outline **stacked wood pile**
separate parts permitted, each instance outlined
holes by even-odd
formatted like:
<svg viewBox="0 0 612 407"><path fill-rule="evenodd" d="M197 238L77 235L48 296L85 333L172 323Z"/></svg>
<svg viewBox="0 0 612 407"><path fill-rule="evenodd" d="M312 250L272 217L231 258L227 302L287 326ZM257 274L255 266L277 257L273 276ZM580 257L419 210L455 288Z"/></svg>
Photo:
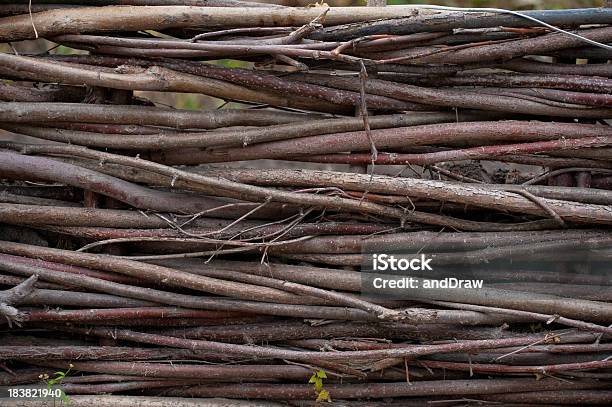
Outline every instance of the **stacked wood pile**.
<svg viewBox="0 0 612 407"><path fill-rule="evenodd" d="M0 120L0 385L6 387L60 385L72 405L152 406L209 405L308 406L320 401L339 405L612 405L612 278L608 272L612 250L612 47L612 8L522 12L424 7L284 7L228 0L47 0L0 2ZM483 278L484 288L412 290L400 298L364 294L361 270L371 252L411 250L433 257L434 271L419 277ZM207 95L221 101L216 109L182 110L156 102L159 92ZM24 52L20 46L34 40L48 48L43 52ZM12 400L15 405L41 405L42 401Z"/></svg>

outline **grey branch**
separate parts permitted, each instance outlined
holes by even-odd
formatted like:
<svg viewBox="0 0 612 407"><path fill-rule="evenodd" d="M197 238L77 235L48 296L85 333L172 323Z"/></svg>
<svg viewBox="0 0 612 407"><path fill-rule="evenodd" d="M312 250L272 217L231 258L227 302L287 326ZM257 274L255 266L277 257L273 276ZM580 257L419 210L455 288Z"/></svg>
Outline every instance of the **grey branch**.
<svg viewBox="0 0 612 407"><path fill-rule="evenodd" d="M34 286L38 279L38 275L32 275L26 280L11 289L0 292L0 315L4 315L7 320L10 328L14 321L19 327L19 323L23 321L24 315L16 308L12 305L17 305L25 299L28 295L32 293Z"/></svg>

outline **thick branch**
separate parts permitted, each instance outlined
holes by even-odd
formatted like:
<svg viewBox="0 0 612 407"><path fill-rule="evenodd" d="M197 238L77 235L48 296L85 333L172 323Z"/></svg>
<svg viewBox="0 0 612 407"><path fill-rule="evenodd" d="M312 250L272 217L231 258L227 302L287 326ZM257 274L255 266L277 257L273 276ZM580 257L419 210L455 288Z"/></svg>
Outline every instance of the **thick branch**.
<svg viewBox="0 0 612 407"><path fill-rule="evenodd" d="M0 37L5 41L15 41L35 38L32 23L41 37L70 33L105 32L121 30L128 31L153 30L197 26L204 26L208 28L233 26L238 27L281 26L306 25L320 15L320 8L293 8L263 7L250 8L238 7L210 7L168 6L142 7L127 6L110 6L100 9L95 7L61 10L53 10L33 14L32 21L28 15L9 17L0 20ZM333 7L327 14L324 22L328 25L341 24L385 18L410 17L415 13L414 8L408 6L400 7L378 8L375 11L361 7Z"/></svg>

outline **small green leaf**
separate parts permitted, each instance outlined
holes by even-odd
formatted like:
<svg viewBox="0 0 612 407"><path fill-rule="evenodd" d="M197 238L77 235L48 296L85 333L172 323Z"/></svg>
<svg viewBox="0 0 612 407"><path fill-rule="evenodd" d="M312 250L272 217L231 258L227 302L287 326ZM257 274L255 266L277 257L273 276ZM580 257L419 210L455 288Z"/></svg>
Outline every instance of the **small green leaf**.
<svg viewBox="0 0 612 407"><path fill-rule="evenodd" d="M323 384L322 380L317 378L317 379L314 386L317 391L320 391L322 389L323 385Z"/></svg>
<svg viewBox="0 0 612 407"><path fill-rule="evenodd" d="M313 374L310 378L308 382L309 383L311 384L316 382L317 381L317 377L316 374Z"/></svg>
<svg viewBox="0 0 612 407"><path fill-rule="evenodd" d="M61 391L61 399L64 404L69 405L71 404L71 401L67 394L62 390Z"/></svg>
<svg viewBox="0 0 612 407"><path fill-rule="evenodd" d="M327 376L325 372L326 371L320 370L319 369L316 373L316 376L320 378L327 378Z"/></svg>
<svg viewBox="0 0 612 407"><path fill-rule="evenodd" d="M321 390L318 395L318 396L316 400L318 402L325 402L323 401L331 402L331 399L328 391L326 390Z"/></svg>

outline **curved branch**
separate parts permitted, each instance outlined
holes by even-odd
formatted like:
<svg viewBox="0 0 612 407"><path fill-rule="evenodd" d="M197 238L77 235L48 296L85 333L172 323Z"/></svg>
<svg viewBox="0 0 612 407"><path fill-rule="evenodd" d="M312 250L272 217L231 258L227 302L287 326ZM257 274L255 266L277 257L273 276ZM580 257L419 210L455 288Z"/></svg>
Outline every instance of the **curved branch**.
<svg viewBox="0 0 612 407"><path fill-rule="evenodd" d="M208 211L219 217L232 217L240 213L251 210L257 204L250 204L234 207L222 207L228 203L215 198L190 195L154 190L91 170L43 157L34 157L5 152L0 152L0 171L4 177L16 179L43 180L63 183L99 193L129 204L137 208L168 212L179 212L193 214ZM265 208L258 214L264 216L272 214L279 215L279 208Z"/></svg>

